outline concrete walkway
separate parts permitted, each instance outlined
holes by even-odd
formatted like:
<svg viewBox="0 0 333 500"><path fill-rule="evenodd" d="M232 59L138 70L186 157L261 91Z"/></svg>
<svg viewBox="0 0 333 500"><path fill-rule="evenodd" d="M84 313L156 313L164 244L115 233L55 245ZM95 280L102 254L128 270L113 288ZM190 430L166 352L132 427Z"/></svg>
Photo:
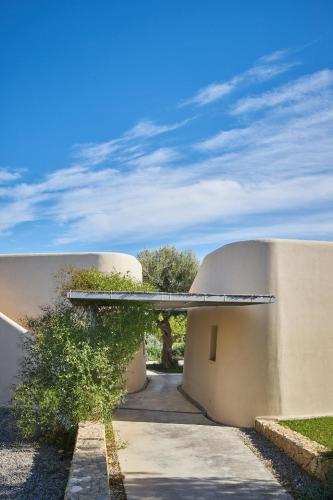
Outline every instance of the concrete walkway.
<svg viewBox="0 0 333 500"><path fill-rule="evenodd" d="M194 406L183 397L176 388L181 382L181 374L160 374L149 372L150 382L146 390L129 396L124 406L116 412L114 426L121 439L127 443L126 447L118 452L121 469L125 477L125 486L128 500L141 499L149 500L162 499L174 500L179 499L223 499L227 498L264 500L272 498L282 500L286 500L291 498L282 488L272 474L242 441L236 428L216 425L208 419Z"/></svg>

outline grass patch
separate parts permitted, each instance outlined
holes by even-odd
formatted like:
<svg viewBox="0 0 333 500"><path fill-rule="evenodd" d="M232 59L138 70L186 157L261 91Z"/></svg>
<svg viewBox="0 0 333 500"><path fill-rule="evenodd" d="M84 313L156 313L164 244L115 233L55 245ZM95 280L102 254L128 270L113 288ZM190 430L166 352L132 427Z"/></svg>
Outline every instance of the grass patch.
<svg viewBox="0 0 333 500"><path fill-rule="evenodd" d="M279 424L289 428L318 443L326 447L333 452L333 417L320 417L318 418L305 419L295 420L289 420L279 421Z"/></svg>
<svg viewBox="0 0 333 500"><path fill-rule="evenodd" d="M126 500L126 494L124 486L124 477L121 470L118 458L117 450L122 448L122 443L119 444L119 441L116 436L111 422L106 427L106 445L108 458L109 472L109 483L111 500L115 499L120 500Z"/></svg>

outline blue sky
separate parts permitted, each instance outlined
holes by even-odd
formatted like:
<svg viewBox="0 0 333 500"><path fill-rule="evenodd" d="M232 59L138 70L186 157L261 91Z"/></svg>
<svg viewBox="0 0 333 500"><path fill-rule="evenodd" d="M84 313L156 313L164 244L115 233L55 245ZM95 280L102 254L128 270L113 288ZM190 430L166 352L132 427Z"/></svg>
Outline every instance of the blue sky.
<svg viewBox="0 0 333 500"><path fill-rule="evenodd" d="M0 5L1 125L0 172L0 252L99 251L122 251L135 253L142 248L173 244L180 248L193 248L199 257L227 242L241 239L275 237L282 238L333 239L333 3L325 0L251 1L193 0L71 1L3 0Z"/></svg>

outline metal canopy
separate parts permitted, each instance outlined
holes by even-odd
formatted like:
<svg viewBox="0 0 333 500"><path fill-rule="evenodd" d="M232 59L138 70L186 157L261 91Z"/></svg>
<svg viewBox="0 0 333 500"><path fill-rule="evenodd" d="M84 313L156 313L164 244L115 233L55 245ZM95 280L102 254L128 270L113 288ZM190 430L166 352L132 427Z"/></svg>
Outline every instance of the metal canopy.
<svg viewBox="0 0 333 500"><path fill-rule="evenodd" d="M136 303L146 302L154 304L156 310L186 310L190 308L233 306L263 304L268 304L275 301L275 297L271 295L243 294L207 294L185 293L140 292L86 291L82 291L70 290L67 294L68 299L74 303L78 303L90 305L114 305L121 302Z"/></svg>

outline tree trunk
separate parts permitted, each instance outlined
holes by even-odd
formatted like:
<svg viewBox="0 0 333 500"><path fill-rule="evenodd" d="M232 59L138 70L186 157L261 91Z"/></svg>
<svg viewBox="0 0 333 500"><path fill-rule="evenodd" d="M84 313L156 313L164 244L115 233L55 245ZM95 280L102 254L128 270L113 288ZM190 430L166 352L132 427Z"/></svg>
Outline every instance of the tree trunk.
<svg viewBox="0 0 333 500"><path fill-rule="evenodd" d="M168 369L173 367L174 363L172 351L173 340L169 318L170 314L168 313L162 312L162 320L158 320L159 327L161 331L163 345L162 349L161 358L161 363L163 368Z"/></svg>

